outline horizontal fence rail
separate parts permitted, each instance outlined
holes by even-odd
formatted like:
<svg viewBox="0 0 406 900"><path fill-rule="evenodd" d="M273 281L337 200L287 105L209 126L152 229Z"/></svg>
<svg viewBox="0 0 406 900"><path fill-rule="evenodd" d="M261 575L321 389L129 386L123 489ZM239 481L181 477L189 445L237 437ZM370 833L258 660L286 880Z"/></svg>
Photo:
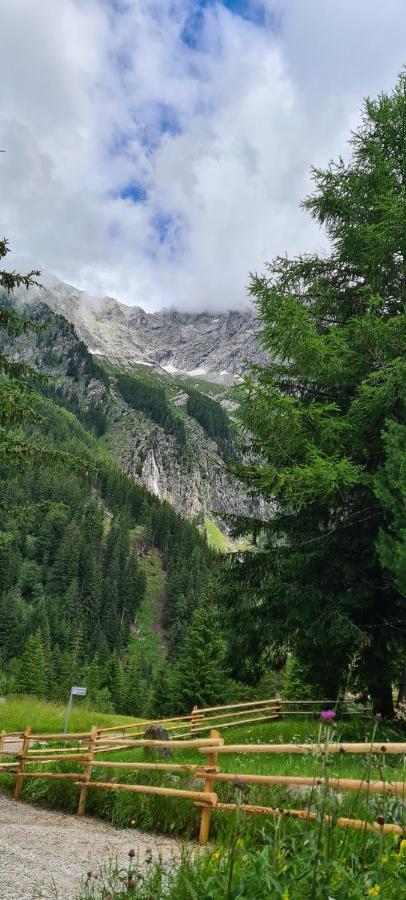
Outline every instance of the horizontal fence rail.
<svg viewBox="0 0 406 900"><path fill-rule="evenodd" d="M181 716L158 719L159 723L169 732L174 732L174 737L181 739L191 737L197 733L208 732L211 728L219 729L278 718L281 714L281 702L279 698L269 698L261 700L250 701L206 708L194 708L191 714ZM132 737L139 737L149 725L157 725L157 720L145 720L131 724L99 729L99 736L110 736L114 733L127 736L130 732Z"/></svg>
<svg viewBox="0 0 406 900"><path fill-rule="evenodd" d="M325 699L317 700L286 700L279 697L275 697L202 708L195 707L189 715L165 717L158 720L163 727L176 738L185 739L200 733L209 732L212 727L218 730L269 721L290 716L298 716L317 717L324 706L336 709L340 716L349 716L366 717L372 713L352 699L332 700ZM99 729L99 736L111 736L115 733L127 737L140 737L148 726L157 724L157 720L143 720L125 725L111 726Z"/></svg>
<svg viewBox="0 0 406 900"><path fill-rule="evenodd" d="M279 786L309 786L316 790L320 787L328 787L333 790L342 792L349 791L357 791L365 793L384 794L389 793L404 797L406 793L406 787L404 782L378 781L373 781L335 777L327 779L319 776L294 776L272 775L245 775L215 772L212 777L215 782L227 782L243 786L247 784ZM198 769L195 777L201 777L201 773Z"/></svg>
<svg viewBox="0 0 406 900"><path fill-rule="evenodd" d="M288 817L317 822L319 818L319 814L308 810L298 810L289 808L256 806L244 803L239 805L231 803L226 803L218 802L214 808L219 811L229 811L234 812L238 809L243 812L258 815L263 815L277 817ZM376 831L380 833L391 833L397 835L402 835L406 833L405 828L400 825L390 823L368 822L362 819L355 819L343 817L335 818L325 814L324 819L326 824L335 824L346 828L361 829L365 831ZM202 804L198 803L196 805L200 806Z"/></svg>
<svg viewBox="0 0 406 900"><path fill-rule="evenodd" d="M292 743L285 744L279 743L273 744L232 744L223 746L218 749L218 753L229 753L233 754L250 753L281 753L285 754L294 753L298 754L311 753L325 753L326 749L326 743L304 743L306 744ZM378 754L383 753L400 754L404 754L406 750L406 742L375 743L367 742L350 742L336 743L332 741L328 743L328 752L339 753L367 753Z"/></svg>

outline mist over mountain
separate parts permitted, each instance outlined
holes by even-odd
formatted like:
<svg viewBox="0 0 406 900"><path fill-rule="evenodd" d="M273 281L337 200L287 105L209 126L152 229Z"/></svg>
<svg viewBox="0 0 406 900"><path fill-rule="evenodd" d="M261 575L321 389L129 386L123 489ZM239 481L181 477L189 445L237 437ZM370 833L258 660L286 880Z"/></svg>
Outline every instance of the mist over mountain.
<svg viewBox="0 0 406 900"><path fill-rule="evenodd" d="M138 306L128 306L108 296L98 300L79 290L56 279L48 279L44 288L31 288L30 293L32 300L40 300L71 322L91 353L102 357L114 366L129 367L139 364L150 367L158 367L169 375L186 376L225 385L237 382L249 361L261 362L266 358L259 341L259 324L252 309L224 312L217 315L206 313L187 313L169 309L148 313Z"/></svg>

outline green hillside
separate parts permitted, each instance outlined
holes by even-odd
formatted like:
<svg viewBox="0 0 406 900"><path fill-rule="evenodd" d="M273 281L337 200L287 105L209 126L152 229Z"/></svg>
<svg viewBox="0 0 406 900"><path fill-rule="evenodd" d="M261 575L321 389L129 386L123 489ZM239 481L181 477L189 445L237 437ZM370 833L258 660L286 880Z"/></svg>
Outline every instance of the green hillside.
<svg viewBox="0 0 406 900"><path fill-rule="evenodd" d="M105 448L103 439L87 429L75 415L50 398L33 394L30 400L34 419L20 427L21 436L26 442L69 454L57 465L24 468L21 472L4 462L1 467L0 505L2 516L0 611L1 693L22 692L64 701L73 682L86 684L89 702L98 711L145 715L153 701L154 672L161 666L171 642L171 626L184 635L207 582L211 552L199 531L121 472ZM180 647L171 646L171 667L176 668ZM182 601L182 622L178 623L175 611L179 593ZM191 571L188 560L193 553L199 575ZM142 553L136 538L143 543Z"/></svg>

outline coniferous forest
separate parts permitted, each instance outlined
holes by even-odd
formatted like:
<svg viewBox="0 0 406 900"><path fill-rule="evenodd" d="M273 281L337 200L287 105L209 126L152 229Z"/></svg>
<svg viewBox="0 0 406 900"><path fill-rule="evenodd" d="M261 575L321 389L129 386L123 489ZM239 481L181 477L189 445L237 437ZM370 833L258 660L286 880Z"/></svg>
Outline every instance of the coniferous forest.
<svg viewBox="0 0 406 900"><path fill-rule="evenodd" d="M24 693L65 701L74 682L87 686L89 704L102 711L115 711L134 715L161 714L168 709L183 710L189 701L179 689L178 670L187 633L192 630L193 615L202 603L214 557L199 529L123 473L99 440L107 425L103 401L80 402L74 384L99 384L108 395L108 378L77 338L65 353L66 378L63 387L25 363L13 363L5 352L0 357L4 374L2 381L0 499L0 689L2 693ZM44 364L58 362L54 348L73 336L72 326L44 309L16 311L11 292L4 291L0 309L4 343L31 331ZM139 534L143 547L158 550L166 576L162 615L166 635L164 651L154 659L137 638L137 617L146 592L146 575L140 563Z"/></svg>
<svg viewBox="0 0 406 900"><path fill-rule="evenodd" d="M196 527L180 518L167 504L162 504L120 472L113 462L100 456L92 469L97 440L71 414L48 399L33 396L30 401L41 423L24 430L25 439L44 437L44 446L57 450L64 447L63 465L16 467L2 463L0 505L2 511L0 609L2 627L0 637L2 691L28 693L64 700L74 682L86 684L90 702L102 710L136 714L145 713L149 704L158 711L163 703L180 706L183 702L177 694L175 672L185 637L208 580L211 551ZM133 532L140 526L148 546L159 549L166 574L164 613L171 678L161 705L153 693L162 694L162 685L157 685L156 668L143 654L132 633L145 592L145 575L140 566ZM157 660L158 669L164 660Z"/></svg>

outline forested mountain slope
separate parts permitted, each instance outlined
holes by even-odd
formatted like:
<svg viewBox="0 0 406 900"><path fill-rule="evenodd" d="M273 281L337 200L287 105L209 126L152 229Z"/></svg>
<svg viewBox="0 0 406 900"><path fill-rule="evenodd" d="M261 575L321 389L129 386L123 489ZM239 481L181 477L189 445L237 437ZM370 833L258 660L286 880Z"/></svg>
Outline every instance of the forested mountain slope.
<svg viewBox="0 0 406 900"><path fill-rule="evenodd" d="M86 684L90 701L102 710L112 709L134 715L143 714L159 702L154 693L160 681L157 674L165 663L166 652L150 654L144 643L148 632L137 625L137 618L146 594L145 557L156 547L166 574L162 599L171 674L175 672L192 616L206 589L213 556L199 530L120 471L97 437L78 422L77 418L48 398L32 396L35 423L21 428L25 439L40 441L43 448L60 448L72 455L72 466L54 469L45 466L20 472L3 462L0 473L1 544L0 549L0 673L2 692L17 691L65 699L73 682ZM172 685L172 704L179 703ZM142 554L135 535L142 536Z"/></svg>

